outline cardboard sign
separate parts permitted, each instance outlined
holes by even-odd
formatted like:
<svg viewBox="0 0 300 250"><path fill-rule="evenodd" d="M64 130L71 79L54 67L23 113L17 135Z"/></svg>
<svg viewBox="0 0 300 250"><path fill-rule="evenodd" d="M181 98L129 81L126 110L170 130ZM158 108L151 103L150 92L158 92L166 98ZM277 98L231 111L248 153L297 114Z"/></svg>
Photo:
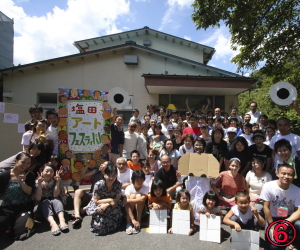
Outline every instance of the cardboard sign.
<svg viewBox="0 0 300 250"><path fill-rule="evenodd" d="M232 249L235 250L259 250L259 239L260 237L259 232L254 231L250 230L245 230L243 229L242 231L238 232L234 229L232 229Z"/></svg>
<svg viewBox="0 0 300 250"><path fill-rule="evenodd" d="M219 163L216 159L212 154L200 154L202 155L195 153L186 153L179 159L179 163L178 170L184 175L188 175L189 173L193 173L195 177L199 177L204 174L206 177L211 178L216 178L219 174Z"/></svg>

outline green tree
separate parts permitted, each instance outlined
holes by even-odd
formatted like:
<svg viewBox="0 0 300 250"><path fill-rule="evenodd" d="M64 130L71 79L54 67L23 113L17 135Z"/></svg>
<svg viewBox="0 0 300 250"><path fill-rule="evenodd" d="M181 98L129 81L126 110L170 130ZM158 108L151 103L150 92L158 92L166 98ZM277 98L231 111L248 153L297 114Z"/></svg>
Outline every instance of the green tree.
<svg viewBox="0 0 300 250"><path fill-rule="evenodd" d="M300 57L298 52L300 48L300 0L268 0L264 1L258 0L195 0L193 4L194 10L192 18L196 25L197 29L220 26L223 22L229 27L231 35L231 47L234 51L240 48L240 53L231 60L238 66L238 71L246 70L247 71L256 69L259 62L265 61L265 65L262 69L262 72L268 75L272 75L281 74L283 66L288 62L292 62L299 61Z"/></svg>

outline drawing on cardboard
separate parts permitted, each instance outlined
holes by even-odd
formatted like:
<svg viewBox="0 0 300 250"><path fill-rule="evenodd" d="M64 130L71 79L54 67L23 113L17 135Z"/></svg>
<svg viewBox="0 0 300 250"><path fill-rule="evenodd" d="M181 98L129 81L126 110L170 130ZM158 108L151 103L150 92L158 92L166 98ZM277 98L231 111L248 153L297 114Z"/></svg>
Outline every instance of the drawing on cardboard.
<svg viewBox="0 0 300 250"><path fill-rule="evenodd" d="M232 235L231 233L232 239L232 249L239 250L259 250L259 232L254 231L250 230L243 230L239 232L238 232L234 229L232 229Z"/></svg>
<svg viewBox="0 0 300 250"><path fill-rule="evenodd" d="M200 237L199 239L203 241L208 241L212 242L221 243L221 217L219 216L208 216L204 214L200 214L200 234L199 232Z"/></svg>
<svg viewBox="0 0 300 250"><path fill-rule="evenodd" d="M149 229L149 233L166 234L167 232L167 210L150 210L150 218Z"/></svg>
<svg viewBox="0 0 300 250"><path fill-rule="evenodd" d="M173 234L177 234L188 235L188 233L190 230L190 211L188 210L183 210L173 209L172 212L172 226Z"/></svg>

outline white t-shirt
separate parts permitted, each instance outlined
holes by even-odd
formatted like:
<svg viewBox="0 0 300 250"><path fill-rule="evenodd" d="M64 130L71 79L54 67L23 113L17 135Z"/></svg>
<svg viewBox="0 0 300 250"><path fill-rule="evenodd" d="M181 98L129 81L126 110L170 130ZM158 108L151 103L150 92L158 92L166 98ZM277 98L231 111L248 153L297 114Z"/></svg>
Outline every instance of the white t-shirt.
<svg viewBox="0 0 300 250"><path fill-rule="evenodd" d="M136 191L135 187L134 189L134 184L132 184L128 186L125 190L125 195L129 195L128 196L132 194L136 194L147 195L148 193L149 188L147 186L143 185L140 190Z"/></svg>
<svg viewBox="0 0 300 250"><path fill-rule="evenodd" d="M238 205L236 205L231 208L231 209L233 213L236 217L240 219L240 220L243 224L247 224L247 223L251 218L252 220L253 214L251 211L251 206L249 206L247 212L244 214L239 210Z"/></svg>
<svg viewBox="0 0 300 250"><path fill-rule="evenodd" d="M118 168L118 173L117 180L123 184L130 182L131 182L132 170L128 168L125 169L127 170L123 173L120 173L120 172Z"/></svg>
<svg viewBox="0 0 300 250"><path fill-rule="evenodd" d="M245 113L248 114L252 117L251 118L250 123L252 124L260 122L258 120L261 115L261 112L257 111L254 113L253 114L250 110L250 112Z"/></svg>
<svg viewBox="0 0 300 250"><path fill-rule="evenodd" d="M278 140L285 139L289 141L291 145L292 149L292 151L291 153L295 156L297 156L297 151L300 151L300 138L298 135L290 133L291 134L285 135L277 134L273 136L270 144L270 148L274 150L274 145ZM274 164L274 168L277 169L277 161L279 158L277 154L275 154Z"/></svg>
<svg viewBox="0 0 300 250"><path fill-rule="evenodd" d="M204 213L209 212L211 214L215 214L215 215L221 212L220 208L219 206L215 207L211 210L208 210L202 203L199 208L199 211Z"/></svg>
<svg viewBox="0 0 300 250"><path fill-rule="evenodd" d="M162 127L161 131L167 138L169 136L168 132L168 128L169 124L168 125L164 125L162 122L161 127Z"/></svg>
<svg viewBox="0 0 300 250"><path fill-rule="evenodd" d="M244 137L247 141L249 147L250 146L254 144L254 141L253 143L251 139L253 135L252 132L250 135L242 134L241 133L240 137Z"/></svg>
<svg viewBox="0 0 300 250"><path fill-rule="evenodd" d="M272 217L278 217L277 212L278 207L287 207L288 209L288 215L290 215L294 212L294 208L296 207L300 207L300 188L296 187L295 185L291 184L287 190L281 189L278 185L278 180L274 180L265 184L262 189L260 197L265 201L269 201L270 203L270 209Z"/></svg>
<svg viewBox="0 0 300 250"><path fill-rule="evenodd" d="M126 131L124 134L124 138L123 153L123 157L130 159L130 154L133 150L137 150L137 146L138 140L139 135L138 134L134 132L135 133L130 134L129 131Z"/></svg>
<svg viewBox="0 0 300 250"><path fill-rule="evenodd" d="M53 127L51 124L46 131L45 134L49 134L49 137L47 137L48 140L48 138L53 141L53 144L54 146L52 154L55 155L59 154L58 153L58 127Z"/></svg>
<svg viewBox="0 0 300 250"><path fill-rule="evenodd" d="M272 176L268 173L266 171L265 175L264 175L260 177L255 176L255 174L253 170L250 170L247 174L245 179L250 186L250 193L254 194L258 198L259 198L263 185L270 181L272 181Z"/></svg>
<svg viewBox="0 0 300 250"><path fill-rule="evenodd" d="M27 131L29 132L26 132L23 134L21 144L27 146L31 144L33 142L34 142L36 137L38 137L38 135L37 134L33 134L33 132L31 131ZM26 151L24 147L23 145L23 151Z"/></svg>
<svg viewBox="0 0 300 250"><path fill-rule="evenodd" d="M137 150L139 151L140 155L140 159L147 159L147 142L146 138L142 133L140 136L139 134L137 145Z"/></svg>
<svg viewBox="0 0 300 250"><path fill-rule="evenodd" d="M179 155L182 156L186 153L194 153L194 149L193 146L189 149L186 148L185 145L181 145L183 146L180 146L179 151ZM185 151L184 153L183 148L184 146Z"/></svg>
<svg viewBox="0 0 300 250"><path fill-rule="evenodd" d="M166 150L163 149L160 153L159 157L160 159L162 155L166 154L170 157L171 161L172 166L173 165L175 160L176 159L180 157L178 150L174 149L176 150L172 150L169 154Z"/></svg>

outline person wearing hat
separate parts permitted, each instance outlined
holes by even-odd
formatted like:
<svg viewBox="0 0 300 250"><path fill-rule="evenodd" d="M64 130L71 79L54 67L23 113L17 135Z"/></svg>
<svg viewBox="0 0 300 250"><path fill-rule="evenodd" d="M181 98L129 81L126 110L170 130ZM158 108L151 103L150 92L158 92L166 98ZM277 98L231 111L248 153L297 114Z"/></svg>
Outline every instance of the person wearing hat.
<svg viewBox="0 0 300 250"><path fill-rule="evenodd" d="M226 131L227 131L227 137L228 138L224 139L227 143L227 147L229 151L232 147L232 145L236 137L237 133L237 128L233 127L229 127Z"/></svg>
<svg viewBox="0 0 300 250"><path fill-rule="evenodd" d="M168 137L167 135L168 139L174 140L173 139L175 138L174 133L175 128L174 127L173 125L169 125L168 128Z"/></svg>
<svg viewBox="0 0 300 250"><path fill-rule="evenodd" d="M272 172L271 168L272 164L272 150L269 146L264 144L266 138L262 130L256 130L253 134L253 135L251 139L254 144L250 146L250 149L252 153L252 158L258 156L263 158L266 164L266 171L270 173Z"/></svg>

